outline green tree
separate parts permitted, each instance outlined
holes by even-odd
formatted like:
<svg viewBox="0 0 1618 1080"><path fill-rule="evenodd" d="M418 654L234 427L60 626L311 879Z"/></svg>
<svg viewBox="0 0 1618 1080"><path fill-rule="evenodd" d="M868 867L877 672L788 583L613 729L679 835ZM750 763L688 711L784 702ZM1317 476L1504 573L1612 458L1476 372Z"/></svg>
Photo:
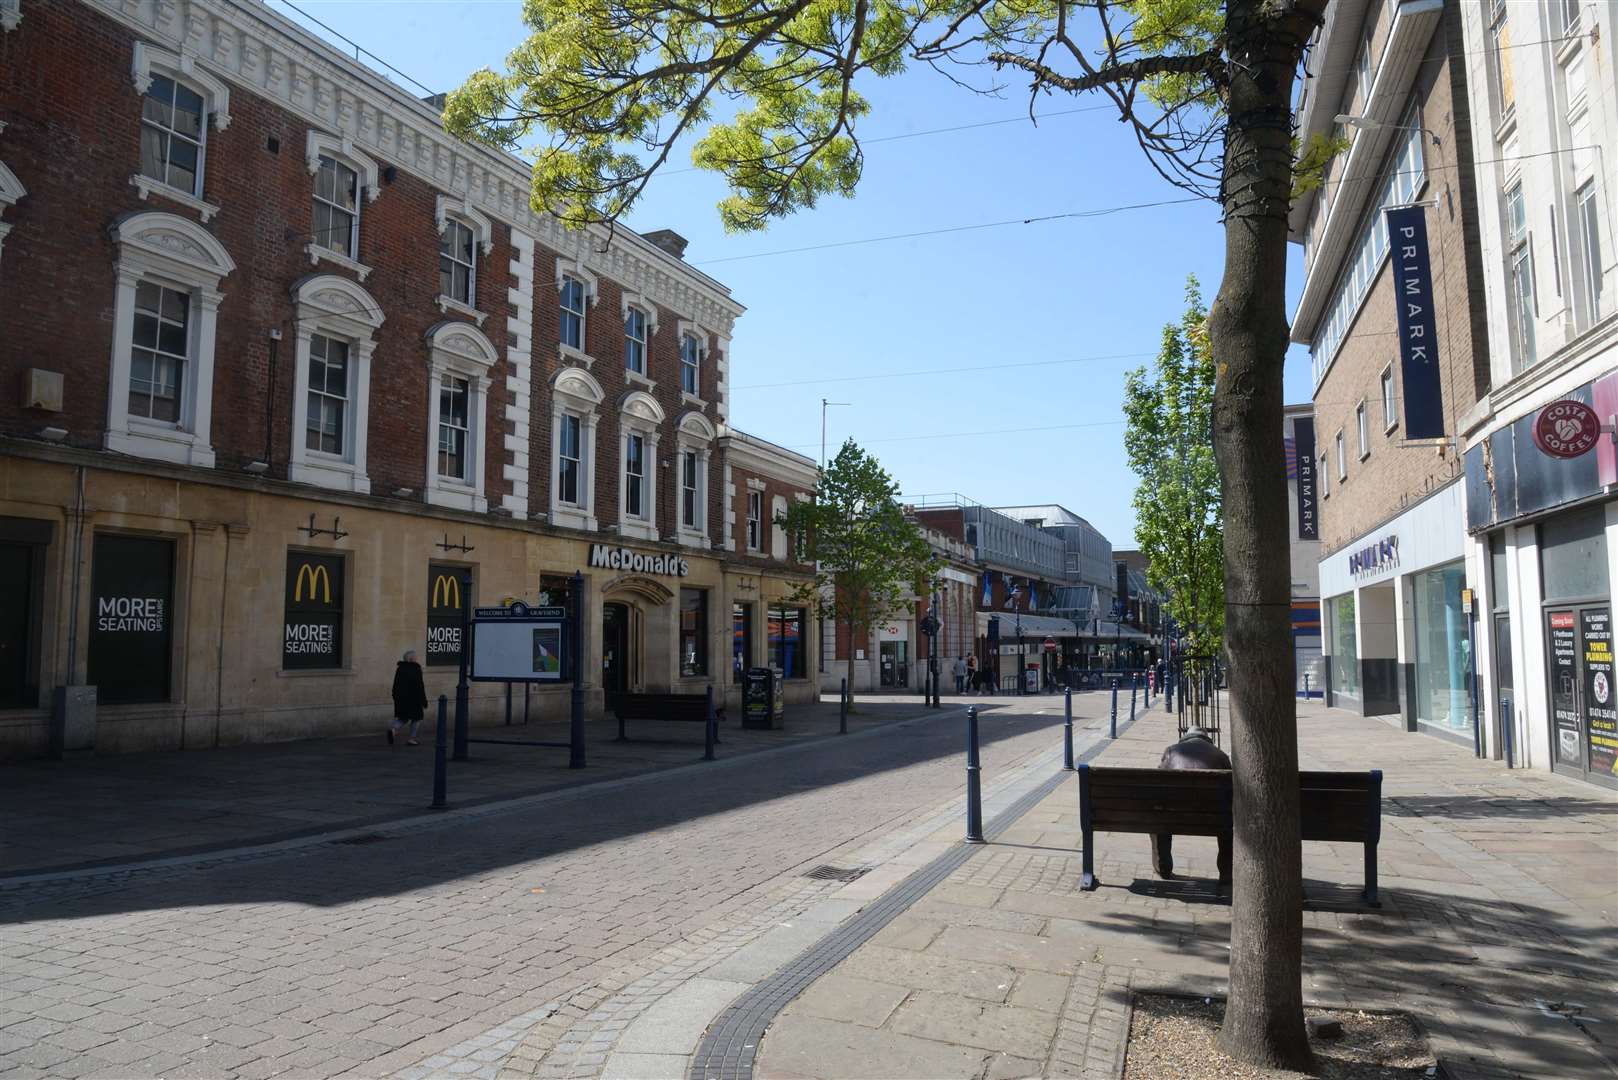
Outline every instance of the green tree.
<svg viewBox="0 0 1618 1080"><path fill-rule="evenodd" d="M872 626L896 613L920 591L925 591L941 565L920 529L907 519L897 497L897 486L878 461L849 439L823 471L814 501L795 502L781 520L790 539L816 566L815 578L798 589L794 599L812 604L820 616L845 629L851 646L863 640Z"/></svg>
<svg viewBox="0 0 1618 1080"><path fill-rule="evenodd" d="M728 228L753 229L829 194L852 195L863 165L857 128L870 109L856 82L897 75L913 62L944 70L962 84L1011 72L1026 78L1031 104L1048 94L1104 93L1162 176L1217 201L1224 229L1225 271L1207 323L1217 376L1212 421L1225 513L1226 645L1232 708L1234 867L1230 992L1219 1042L1231 1054L1252 1064L1304 1068L1313 1061L1303 1023L1301 993L1302 901L1295 701L1293 697L1286 512L1282 377L1288 334L1285 287L1289 208L1297 172L1319 167L1318 147L1303 148L1305 170L1295 168L1291 98L1306 42L1322 24L1325 0L646 0L524 0L528 37L509 54L506 72L480 71L449 99L444 118L450 131L516 148L540 129L550 138L534 150L533 204L575 225L618 221L688 135L695 165L722 173L730 190L719 209Z"/></svg>
<svg viewBox="0 0 1618 1080"><path fill-rule="evenodd" d="M1189 635L1192 654L1210 655L1221 646L1224 618L1224 551L1220 479L1209 423L1214 395L1215 370L1206 332L1207 313L1196 277L1189 276L1186 287L1186 309L1179 322L1164 325L1160 350L1151 376L1143 366L1126 376L1124 406L1127 423L1125 446L1130 466L1140 480L1133 499L1137 520L1135 540L1148 560L1148 581L1166 596L1167 611Z"/></svg>

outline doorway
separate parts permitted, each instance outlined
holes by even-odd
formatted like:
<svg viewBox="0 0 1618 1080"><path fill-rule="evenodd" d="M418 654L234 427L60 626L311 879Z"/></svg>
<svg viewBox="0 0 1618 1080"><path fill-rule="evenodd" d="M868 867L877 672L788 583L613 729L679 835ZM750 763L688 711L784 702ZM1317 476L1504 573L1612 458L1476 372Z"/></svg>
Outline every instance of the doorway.
<svg viewBox="0 0 1618 1080"><path fill-rule="evenodd" d="M1516 744L1517 735L1512 656L1511 624L1509 611L1494 614L1494 670L1498 700L1496 745L1501 748L1502 756L1508 767L1515 767L1516 761L1523 756Z"/></svg>
<svg viewBox="0 0 1618 1080"><path fill-rule="evenodd" d="M879 645L880 677L880 685L884 687L908 687L908 641L881 641Z"/></svg>
<svg viewBox="0 0 1618 1080"><path fill-rule="evenodd" d="M1549 689L1552 729L1551 759L1554 771L1618 788L1618 704L1615 699L1613 643L1610 606L1602 604L1555 607L1545 612L1549 660Z"/></svg>
<svg viewBox="0 0 1618 1080"><path fill-rule="evenodd" d="M37 636L33 629L39 619L35 609L36 574L34 546L0 541L0 708L30 708L38 706L38 691L32 676Z"/></svg>
<svg viewBox="0 0 1618 1080"><path fill-rule="evenodd" d="M623 603L609 602L603 605L603 632L602 647L603 669L603 689L608 696L630 692L632 670L630 612L629 606Z"/></svg>

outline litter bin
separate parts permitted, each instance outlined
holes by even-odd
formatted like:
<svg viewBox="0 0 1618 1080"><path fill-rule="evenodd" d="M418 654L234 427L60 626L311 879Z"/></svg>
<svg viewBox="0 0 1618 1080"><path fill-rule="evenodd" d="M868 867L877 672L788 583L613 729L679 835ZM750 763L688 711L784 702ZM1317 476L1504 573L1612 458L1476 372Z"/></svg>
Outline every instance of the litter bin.
<svg viewBox="0 0 1618 1080"><path fill-rule="evenodd" d="M1028 664L1024 670L1024 692L1029 693L1038 693L1041 688L1041 670L1038 665Z"/></svg>
<svg viewBox="0 0 1618 1080"><path fill-rule="evenodd" d="M784 726L783 709L784 680L781 672L770 667L749 668L744 675L743 690L743 727L749 729L779 729Z"/></svg>

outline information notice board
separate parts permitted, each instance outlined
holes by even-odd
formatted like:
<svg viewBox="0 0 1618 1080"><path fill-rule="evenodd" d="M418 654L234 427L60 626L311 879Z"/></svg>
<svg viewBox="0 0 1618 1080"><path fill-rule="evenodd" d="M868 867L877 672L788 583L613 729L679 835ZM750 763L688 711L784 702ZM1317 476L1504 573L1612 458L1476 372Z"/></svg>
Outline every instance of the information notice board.
<svg viewBox="0 0 1618 1080"><path fill-rule="evenodd" d="M1584 720L1589 754L1587 767L1590 772L1609 776L1618 774L1618 718L1618 705L1614 701L1614 666L1612 632L1609 607L1583 608L1580 613L1584 668Z"/></svg>
<svg viewBox="0 0 1618 1080"><path fill-rule="evenodd" d="M1582 767L1580 719L1577 701L1578 646L1575 613L1569 610L1547 612L1547 619L1550 642L1551 676L1550 683L1552 715L1555 728L1557 761L1563 764Z"/></svg>

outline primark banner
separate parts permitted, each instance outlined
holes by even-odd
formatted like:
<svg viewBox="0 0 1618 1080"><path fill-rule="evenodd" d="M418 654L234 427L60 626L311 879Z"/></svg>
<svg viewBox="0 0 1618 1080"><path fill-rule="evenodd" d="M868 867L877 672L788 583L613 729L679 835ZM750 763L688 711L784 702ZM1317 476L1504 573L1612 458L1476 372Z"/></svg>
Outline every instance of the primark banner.
<svg viewBox="0 0 1618 1080"><path fill-rule="evenodd" d="M1390 209L1386 212L1396 292L1405 428L1405 439L1440 438L1445 434L1430 259L1423 206Z"/></svg>
<svg viewBox="0 0 1618 1080"><path fill-rule="evenodd" d="M1298 538L1305 540L1318 540L1318 521L1316 509L1315 436L1313 418L1296 417L1293 422L1297 504Z"/></svg>

